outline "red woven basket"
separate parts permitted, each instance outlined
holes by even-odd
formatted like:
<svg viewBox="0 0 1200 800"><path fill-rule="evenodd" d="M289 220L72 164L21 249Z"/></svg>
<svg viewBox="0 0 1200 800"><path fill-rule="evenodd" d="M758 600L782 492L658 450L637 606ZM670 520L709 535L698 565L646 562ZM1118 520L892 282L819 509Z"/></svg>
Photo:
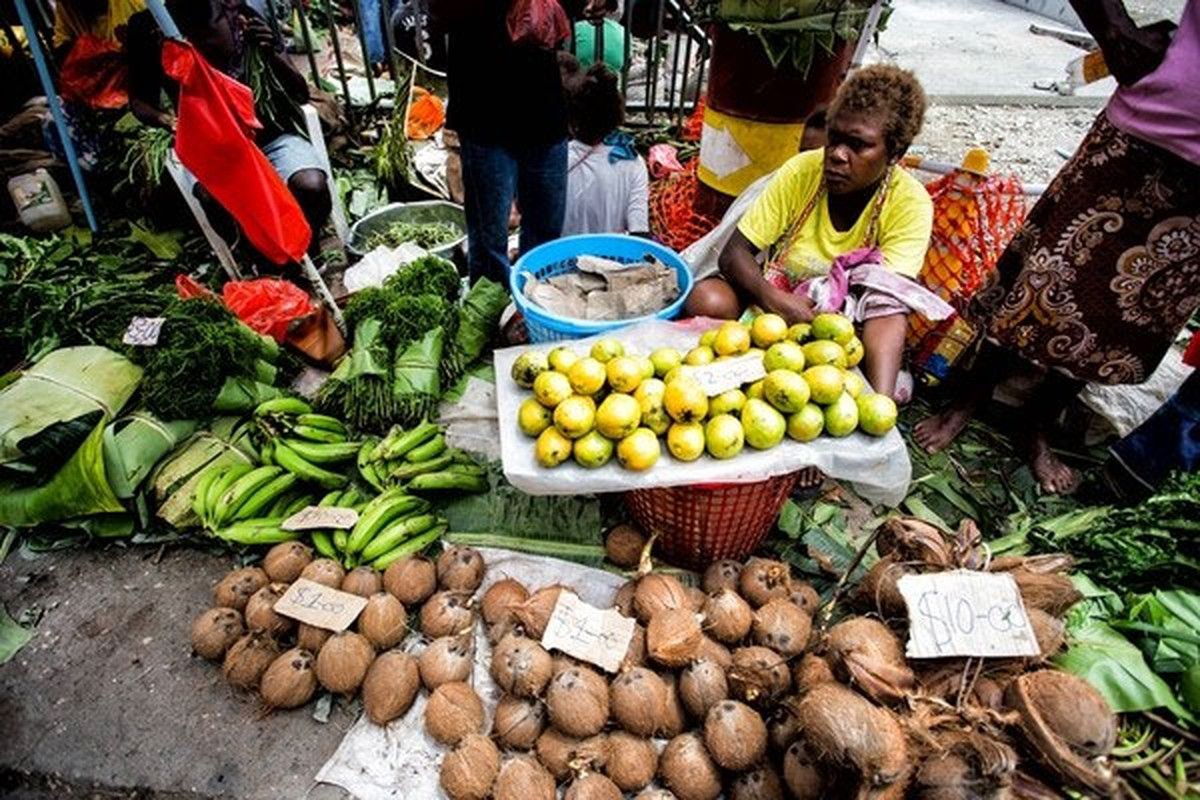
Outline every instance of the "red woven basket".
<svg viewBox="0 0 1200 800"><path fill-rule="evenodd" d="M658 534L655 547L662 558L675 565L700 570L719 559L743 559L755 550L767 536L798 479L798 474L789 474L754 483L740 484L713 484L634 490L627 492L625 498L632 517L645 532Z"/></svg>

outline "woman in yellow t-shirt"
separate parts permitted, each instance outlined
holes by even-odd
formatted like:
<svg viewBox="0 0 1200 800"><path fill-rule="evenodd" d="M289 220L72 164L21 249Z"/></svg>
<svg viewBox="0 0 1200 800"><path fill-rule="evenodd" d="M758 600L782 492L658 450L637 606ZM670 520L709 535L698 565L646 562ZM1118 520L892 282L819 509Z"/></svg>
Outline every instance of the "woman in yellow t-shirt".
<svg viewBox="0 0 1200 800"><path fill-rule="evenodd" d="M844 82L829 109L826 148L797 155L784 164L746 213L720 255L721 277L700 281L689 298L687 310L690 314L735 319L748 304L782 315L789 323L810 321L815 307L806 293L793 291L803 281L827 275L835 258L865 248L877 247L888 270L911 279L922 267L931 232L933 208L928 194L916 179L896 166L921 128L926 105L925 93L912 73L892 66L878 65L857 70ZM861 336L865 349L864 372L874 391L894 396L908 322L903 305L892 304L883 315L865 315ZM765 250L768 255L765 273L757 258Z"/></svg>

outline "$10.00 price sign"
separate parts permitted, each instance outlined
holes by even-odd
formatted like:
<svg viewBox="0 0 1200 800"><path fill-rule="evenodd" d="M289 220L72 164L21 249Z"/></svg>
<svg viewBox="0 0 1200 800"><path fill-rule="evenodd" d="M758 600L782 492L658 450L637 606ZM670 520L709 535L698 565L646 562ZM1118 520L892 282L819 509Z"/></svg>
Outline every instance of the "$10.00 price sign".
<svg viewBox="0 0 1200 800"><path fill-rule="evenodd" d="M1015 581L1010 575L961 570L921 575L905 575L898 580L898 587L908 607L910 633L905 655L916 658L932 658L958 656L985 657L1039 656L1039 649Z"/></svg>

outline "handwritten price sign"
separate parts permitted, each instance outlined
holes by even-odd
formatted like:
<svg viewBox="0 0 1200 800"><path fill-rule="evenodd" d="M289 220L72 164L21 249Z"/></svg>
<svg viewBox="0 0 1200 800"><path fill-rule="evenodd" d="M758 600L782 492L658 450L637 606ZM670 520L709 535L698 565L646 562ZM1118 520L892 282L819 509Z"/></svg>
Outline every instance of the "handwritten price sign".
<svg viewBox="0 0 1200 800"><path fill-rule="evenodd" d="M899 578L898 587L908 607L910 634L905 655L916 658L932 658L958 656L985 657L1014 657L1039 655L1039 649L1014 578L1006 574L958 570L924 575L909 575Z"/></svg>
<svg viewBox="0 0 1200 800"><path fill-rule="evenodd" d="M598 609L584 602L572 593L564 591L560 595L542 638L542 645L548 649L556 649L569 655L596 665L609 672L616 672L628 649L635 627L635 622L612 609Z"/></svg>
<svg viewBox="0 0 1200 800"><path fill-rule="evenodd" d="M289 586L288 590L273 606L277 613L313 626L337 632L346 630L367 604L366 598L331 588L305 578L300 578Z"/></svg>
<svg viewBox="0 0 1200 800"><path fill-rule="evenodd" d="M692 369L690 375L702 385L708 397L714 397L732 389L737 388L747 383L752 383L765 377L766 373L761 355L749 354L720 362Z"/></svg>

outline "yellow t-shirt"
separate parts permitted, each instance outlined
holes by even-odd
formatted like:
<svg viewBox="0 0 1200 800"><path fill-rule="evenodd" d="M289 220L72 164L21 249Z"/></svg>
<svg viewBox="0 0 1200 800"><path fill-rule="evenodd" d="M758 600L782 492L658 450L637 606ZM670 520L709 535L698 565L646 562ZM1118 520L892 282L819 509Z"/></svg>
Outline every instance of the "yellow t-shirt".
<svg viewBox="0 0 1200 800"><path fill-rule="evenodd" d="M107 13L99 15L95 21L89 24L75 10L70 0L59 0L55 8L53 43L55 47L88 33L105 40L115 40L117 29L126 24L131 16L145 8L145 0L109 0Z"/></svg>
<svg viewBox="0 0 1200 800"><path fill-rule="evenodd" d="M903 169L893 167L886 197L878 220L876 244L883 253L886 266L898 274L914 278L921 270L931 235L933 208L931 199L922 184ZM779 243L822 185L824 150L813 150L796 155L784 163L740 221L738 228L754 246L766 250ZM822 198L804 223L788 251L783 265L796 281L827 274L834 258L865 246L876 201L873 197L855 224L847 231L836 231L831 222L826 198Z"/></svg>

